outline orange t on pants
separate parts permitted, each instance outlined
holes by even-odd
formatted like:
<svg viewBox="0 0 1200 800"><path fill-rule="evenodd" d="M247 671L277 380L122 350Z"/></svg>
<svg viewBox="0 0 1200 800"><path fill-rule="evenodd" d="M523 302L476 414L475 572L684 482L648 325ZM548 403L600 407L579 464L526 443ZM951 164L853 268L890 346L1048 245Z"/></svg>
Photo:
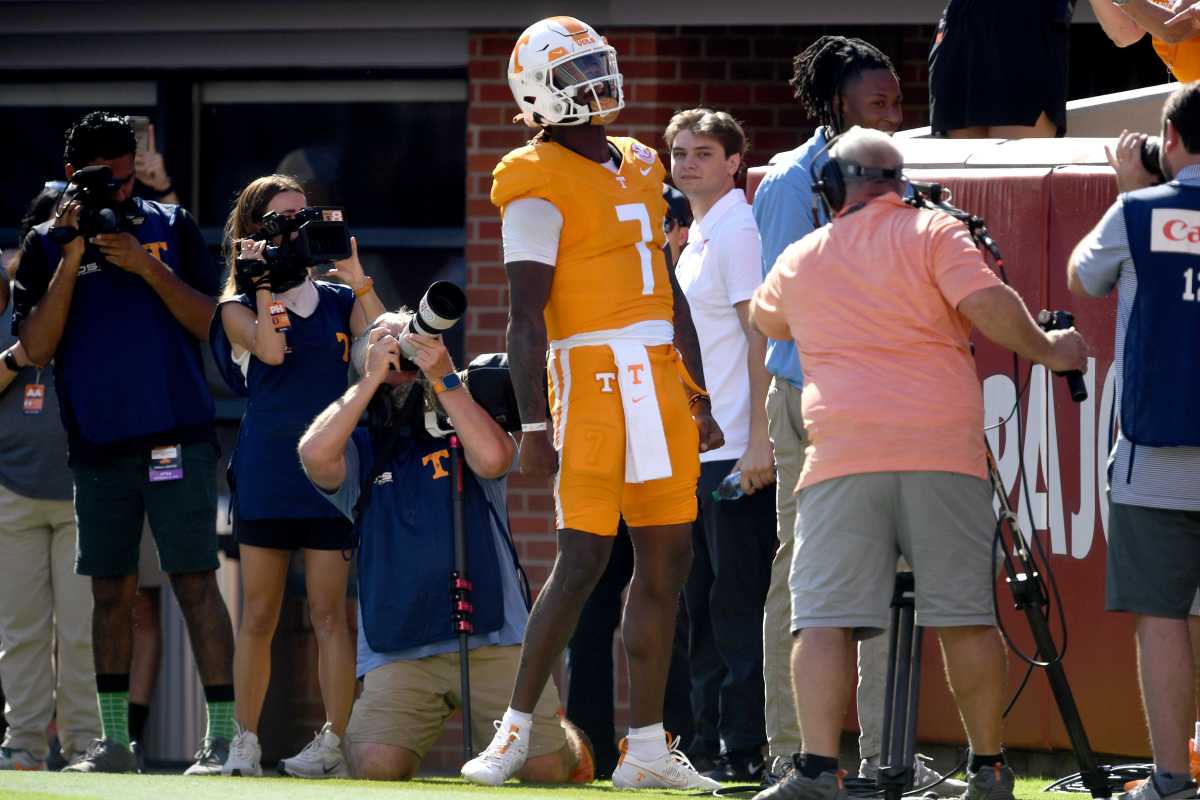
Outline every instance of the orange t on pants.
<svg viewBox="0 0 1200 800"><path fill-rule="evenodd" d="M614 536L621 516L630 527L690 524L697 516L696 488L699 472L699 435L688 406L688 394L679 372L678 357L672 344L646 347L671 462L671 477L636 484L625 482L626 429L615 360L611 349L604 345L551 348L549 363L549 393L554 426L554 441L560 463L554 486L556 527L606 536Z"/></svg>

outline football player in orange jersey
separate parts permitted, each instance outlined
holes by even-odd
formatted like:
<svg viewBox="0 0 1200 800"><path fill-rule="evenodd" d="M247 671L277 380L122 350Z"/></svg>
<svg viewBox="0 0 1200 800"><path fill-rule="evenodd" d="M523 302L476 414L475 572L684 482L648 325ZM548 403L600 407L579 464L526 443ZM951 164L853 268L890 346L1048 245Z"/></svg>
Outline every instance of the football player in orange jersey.
<svg viewBox="0 0 1200 800"><path fill-rule="evenodd" d="M663 700L679 594L689 572L699 451L719 447L723 440L705 393L698 342L685 300L663 258L665 202L661 193L665 170L653 150L632 139L605 135L624 103L615 50L588 25L571 17L553 17L531 25L518 40L509 61L508 78L525 125L542 130L531 143L506 155L495 170L491 201L502 210L505 258L510 294L508 353L523 423L520 462L523 475L553 477L558 549L554 567L531 612L510 706L485 752L462 767L463 776L474 783L499 784L518 772L527 752L530 712L579 618L580 611L607 564L619 518L623 516L632 534L636 563L621 628L629 665L631 726L612 780L617 788L718 788L717 782L699 775L662 728ZM547 426L547 350L552 425Z"/></svg>

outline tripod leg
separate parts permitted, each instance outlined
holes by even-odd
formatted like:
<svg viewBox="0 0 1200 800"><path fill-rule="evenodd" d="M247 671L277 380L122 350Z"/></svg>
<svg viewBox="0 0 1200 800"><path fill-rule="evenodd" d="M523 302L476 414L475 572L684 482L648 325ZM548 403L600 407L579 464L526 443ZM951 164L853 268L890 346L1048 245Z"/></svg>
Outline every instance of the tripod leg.
<svg viewBox="0 0 1200 800"><path fill-rule="evenodd" d="M921 631L915 625L915 615L913 603L914 585L912 572L897 573L892 616L892 629L890 637L887 690L883 739L876 783L888 800L899 800L913 781L912 765L915 755L915 735L919 688L921 652Z"/></svg>

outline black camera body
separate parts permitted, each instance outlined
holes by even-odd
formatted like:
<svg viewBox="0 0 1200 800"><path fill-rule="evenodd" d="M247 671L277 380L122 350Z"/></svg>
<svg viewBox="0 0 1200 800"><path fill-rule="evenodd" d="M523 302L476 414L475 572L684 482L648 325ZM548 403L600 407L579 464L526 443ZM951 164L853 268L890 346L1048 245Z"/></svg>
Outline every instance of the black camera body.
<svg viewBox="0 0 1200 800"><path fill-rule="evenodd" d="M64 202L75 201L79 206L77 227L57 226L51 230L51 239L61 245L81 236L86 239L99 234L129 231L141 222L141 217L117 206L112 199L112 194L120 188L120 184L114 182L111 168L106 165L95 165L76 170L64 195Z"/></svg>
<svg viewBox="0 0 1200 800"><path fill-rule="evenodd" d="M278 237L282 241L277 245L268 245L264 250L263 259L237 259L235 263L238 277L244 282L242 289L249 293L269 273L270 288L276 292L285 291L303 282L310 266L343 260L351 256L350 234L344 219L343 209L334 207L307 207L290 216L277 212L270 212L263 217L260 230L250 238L259 241L270 241Z"/></svg>
<svg viewBox="0 0 1200 800"><path fill-rule="evenodd" d="M1161 160L1162 154L1162 148L1161 137L1149 135L1143 141L1139 154L1142 165L1147 171L1158 178L1159 182L1164 182L1166 179Z"/></svg>

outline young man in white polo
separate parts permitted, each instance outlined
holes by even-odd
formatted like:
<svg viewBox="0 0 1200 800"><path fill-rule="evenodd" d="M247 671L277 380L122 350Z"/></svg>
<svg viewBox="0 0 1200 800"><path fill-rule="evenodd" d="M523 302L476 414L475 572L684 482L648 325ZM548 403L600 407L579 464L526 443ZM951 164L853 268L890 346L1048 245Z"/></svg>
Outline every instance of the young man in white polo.
<svg viewBox="0 0 1200 800"><path fill-rule="evenodd" d="M704 369L713 401L713 414L725 433L725 446L702 454L698 491L700 511L693 528L694 566L684 591L691 621L693 701L697 730L692 753L717 757L717 767L707 775L721 781L760 780L765 742L762 622L772 560L777 544L774 492L775 468L764 403L771 377L764 366L766 339L748 323L748 302L761 280L761 245L752 210L735 179L742 172L747 139L739 123L727 113L700 108L678 112L665 130L674 183L690 202L694 220L674 270L686 296L700 341ZM723 480L738 473L736 497L718 500L712 495Z"/></svg>

